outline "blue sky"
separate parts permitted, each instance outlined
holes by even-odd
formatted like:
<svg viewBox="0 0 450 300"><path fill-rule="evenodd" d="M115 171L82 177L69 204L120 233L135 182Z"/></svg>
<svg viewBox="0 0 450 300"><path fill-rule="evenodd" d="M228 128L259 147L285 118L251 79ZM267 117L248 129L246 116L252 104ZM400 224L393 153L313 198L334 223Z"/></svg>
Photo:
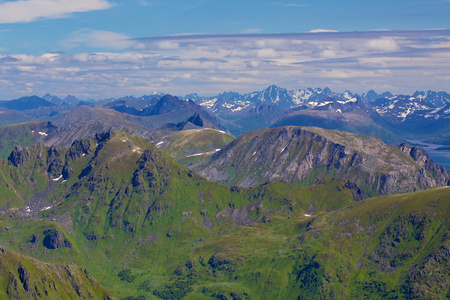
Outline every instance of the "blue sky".
<svg viewBox="0 0 450 300"><path fill-rule="evenodd" d="M226 91L250 92L274 84L290 89L327 86L336 91L349 90L360 93L373 89L379 92L389 90L395 93L412 93L416 90L450 90L450 0L409 1L367 1L345 0L341 1L305 0L291 1L221 0L178 1L128 0L34 0L0 1L0 99L11 99L26 95L50 93L61 97L70 94L85 99L96 99L163 92L179 95L195 92L205 95L211 95Z"/></svg>

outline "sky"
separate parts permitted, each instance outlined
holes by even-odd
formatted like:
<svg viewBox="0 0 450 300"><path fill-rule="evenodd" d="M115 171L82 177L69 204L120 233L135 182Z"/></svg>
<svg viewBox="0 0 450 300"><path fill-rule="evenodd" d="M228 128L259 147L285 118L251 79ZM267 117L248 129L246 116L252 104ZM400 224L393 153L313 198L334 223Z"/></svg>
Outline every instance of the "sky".
<svg viewBox="0 0 450 300"><path fill-rule="evenodd" d="M0 0L0 101L32 95L42 96L48 93L61 97L73 95L81 99L100 99L130 95L139 96L157 93L214 95L226 91L246 93L263 89L272 84L292 90L310 87L330 88L336 92L350 91L361 94L373 89L378 92L390 91L395 94L411 94L418 90L450 91L450 0L346 0L336 1L314 0L273 1L263 0L193 0L189 1L173 0L157 1L147 0Z"/></svg>

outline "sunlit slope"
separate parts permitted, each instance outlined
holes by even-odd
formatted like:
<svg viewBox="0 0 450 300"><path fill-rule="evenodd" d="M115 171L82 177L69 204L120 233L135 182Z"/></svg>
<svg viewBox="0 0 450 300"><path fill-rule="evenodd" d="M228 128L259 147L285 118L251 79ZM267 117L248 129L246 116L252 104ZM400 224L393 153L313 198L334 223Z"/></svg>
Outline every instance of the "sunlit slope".
<svg viewBox="0 0 450 300"><path fill-rule="evenodd" d="M272 299L335 299L368 297L381 298L444 298L448 296L449 210L450 188L443 188L408 194L379 197L356 202L359 192L346 180L320 180L310 187L301 188L278 182L249 189L225 186L205 180L177 163L149 142L122 132L114 132L74 147L76 155L66 160L73 170L65 180L54 181L59 185L47 195L45 209L37 214L27 214L25 208L16 211L8 210L0 219L0 243L21 252L49 262L67 263L73 262L86 269L117 298L144 296L148 299L207 299L211 298ZM8 165L18 172L25 172L22 166ZM65 159L71 149L61 149ZM51 180L58 178L55 172Z"/></svg>

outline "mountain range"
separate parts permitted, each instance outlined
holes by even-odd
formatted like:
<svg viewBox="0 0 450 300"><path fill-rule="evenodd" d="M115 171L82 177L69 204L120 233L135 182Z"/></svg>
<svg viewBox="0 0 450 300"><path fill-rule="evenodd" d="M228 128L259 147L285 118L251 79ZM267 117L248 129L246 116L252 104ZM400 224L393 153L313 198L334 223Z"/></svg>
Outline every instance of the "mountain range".
<svg viewBox="0 0 450 300"><path fill-rule="evenodd" d="M204 97L194 94L184 98L161 94L84 102L70 96L62 99L52 95L0 102L0 152L0 298L23 299L254 299L445 299L450 297L450 217L450 174L423 149L404 140L413 138L418 144L441 143L433 151L445 153L450 142L447 127L448 93L418 92L411 96L369 92L360 96L350 92L336 93L327 88L290 91L270 85L266 90L243 95L230 91L213 97Z"/></svg>
<svg viewBox="0 0 450 300"><path fill-rule="evenodd" d="M241 299L260 298L307 299L379 297L398 298L442 298L449 295L448 259L449 255L448 222L449 188L430 189L426 191L360 200L357 187L338 177L319 180L306 188L273 181L253 188L229 187L206 180L177 163L147 140L122 131L115 131L75 141L70 148L47 147L41 143L27 148L17 147L0 166L0 201L3 212L0 216L0 243L17 252L50 262L74 263L84 269L118 299L163 299L200 298ZM406 147L395 154L407 153L412 159L420 157L420 152ZM10 283L22 292L19 272ZM40 280L51 283L50 272ZM25 268L36 274L32 266L26 263ZM79 293L88 293L79 284ZM103 299L92 292L92 298Z"/></svg>

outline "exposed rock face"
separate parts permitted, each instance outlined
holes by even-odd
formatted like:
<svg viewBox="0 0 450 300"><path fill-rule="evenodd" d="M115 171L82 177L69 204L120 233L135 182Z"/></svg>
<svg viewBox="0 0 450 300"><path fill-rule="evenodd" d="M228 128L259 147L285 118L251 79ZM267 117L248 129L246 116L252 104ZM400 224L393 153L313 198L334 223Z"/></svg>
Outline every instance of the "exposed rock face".
<svg viewBox="0 0 450 300"><path fill-rule="evenodd" d="M318 179L335 177L347 180L357 185L361 190L359 198L383 194L404 193L447 185L448 175L443 168L433 163L416 149L412 155L406 155L396 147L388 146L377 138L311 127L294 127L290 126L254 131L243 135L212 156L208 160L192 167L200 174L210 179L230 185L236 185L244 187L256 186L269 181L282 181L297 184L314 184Z"/></svg>
<svg viewBox="0 0 450 300"><path fill-rule="evenodd" d="M51 249L68 248L72 248L72 246L71 242L65 239L63 234L60 231L56 230L48 230L43 233L46 235L43 241L43 244L46 248Z"/></svg>
<svg viewBox="0 0 450 300"><path fill-rule="evenodd" d="M44 157L45 148L43 144L42 143L38 143L34 145L27 148L22 147L20 146L16 146L11 153L8 158L8 162L13 165L17 167L21 166L25 164L30 161L33 161L40 158Z"/></svg>
<svg viewBox="0 0 450 300"><path fill-rule="evenodd" d="M20 146L16 146L8 158L8 161L13 165L17 167L22 165L26 163L29 159L30 155L29 151L25 148L23 148Z"/></svg>
<svg viewBox="0 0 450 300"><path fill-rule="evenodd" d="M76 140L73 142L66 155L73 159L81 157L83 154L88 155L91 153L91 140L87 139L82 139L80 140Z"/></svg>
<svg viewBox="0 0 450 300"><path fill-rule="evenodd" d="M417 164L428 172L434 175L435 179L439 185L450 185L450 175L448 171L446 171L444 167L435 163L421 147L411 146L407 143L403 143L397 146L401 151L412 158Z"/></svg>

